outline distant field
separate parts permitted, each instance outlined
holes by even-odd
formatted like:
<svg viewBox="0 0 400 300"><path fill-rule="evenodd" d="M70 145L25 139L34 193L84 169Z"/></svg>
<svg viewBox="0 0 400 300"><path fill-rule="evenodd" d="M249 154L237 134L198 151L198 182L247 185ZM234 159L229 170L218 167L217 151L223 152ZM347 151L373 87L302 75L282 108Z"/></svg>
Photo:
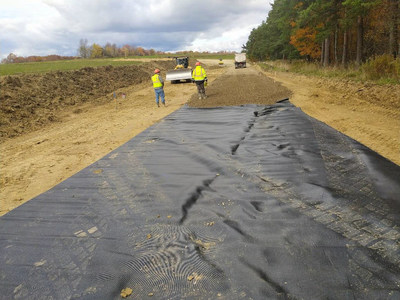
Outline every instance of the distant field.
<svg viewBox="0 0 400 300"><path fill-rule="evenodd" d="M153 56L138 56L128 57L128 59L120 58L94 59L87 59L65 60L45 62L22 63L10 64L0 64L0 76L27 73L41 73L55 71L77 70L86 67L96 67L110 65L114 66L135 65L143 63L137 60L129 60L132 59L141 59L145 60L150 59L165 58L177 56L188 56L192 59L233 59L235 55L229 54L198 54L188 53L186 54L169 54Z"/></svg>
<svg viewBox="0 0 400 300"><path fill-rule="evenodd" d="M117 61L113 58L114 59L84 59L68 60L44 62L24 63L6 64L0 64L0 76L8 75L12 75L24 73L40 73L52 71L56 71L75 70L80 69L86 67L96 67L109 65L116 66L120 66L138 64L142 63L139 61L131 61L122 59Z"/></svg>
<svg viewBox="0 0 400 300"><path fill-rule="evenodd" d="M194 58L201 59L234 59L234 54L198 54L194 55L187 55L191 58L196 59Z"/></svg>

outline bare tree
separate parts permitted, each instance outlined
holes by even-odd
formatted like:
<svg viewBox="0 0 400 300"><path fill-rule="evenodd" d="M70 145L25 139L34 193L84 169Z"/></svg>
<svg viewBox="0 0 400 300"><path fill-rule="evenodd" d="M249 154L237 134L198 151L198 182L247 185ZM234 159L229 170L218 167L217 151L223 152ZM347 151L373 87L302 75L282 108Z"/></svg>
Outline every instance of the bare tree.
<svg viewBox="0 0 400 300"><path fill-rule="evenodd" d="M357 19L357 40L356 59L356 64L360 67L363 59L363 43L364 35L363 18L360 14Z"/></svg>
<svg viewBox="0 0 400 300"><path fill-rule="evenodd" d="M347 64L348 56L347 58L348 52L348 33L346 28L343 34L343 43L342 60L342 64L343 66L347 66Z"/></svg>
<svg viewBox="0 0 400 300"><path fill-rule="evenodd" d="M400 35L399 31L400 25L400 4L398 0L390 0L389 5L390 3L390 14L391 14L389 22L390 29L389 34L389 47L388 49L389 53L396 57L400 54L398 52L400 48L400 40L399 35Z"/></svg>
<svg viewBox="0 0 400 300"><path fill-rule="evenodd" d="M327 37L325 40L324 49L323 66L326 67L329 65L330 61L330 37Z"/></svg>
<svg viewBox="0 0 400 300"><path fill-rule="evenodd" d="M88 40L86 39L81 39L80 42L78 52L79 56L83 58L87 58L90 57L90 47L88 45Z"/></svg>
<svg viewBox="0 0 400 300"><path fill-rule="evenodd" d="M15 63L17 58L17 56L15 54L11 53L6 57L8 58L4 58L1 62L1 63L6 64L11 63Z"/></svg>

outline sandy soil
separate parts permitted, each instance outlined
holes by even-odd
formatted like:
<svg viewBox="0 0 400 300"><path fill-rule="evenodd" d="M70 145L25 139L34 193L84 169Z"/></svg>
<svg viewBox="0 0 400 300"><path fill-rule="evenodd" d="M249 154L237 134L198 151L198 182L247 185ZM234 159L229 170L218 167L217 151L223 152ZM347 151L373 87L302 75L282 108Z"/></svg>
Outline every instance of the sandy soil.
<svg viewBox="0 0 400 300"><path fill-rule="evenodd" d="M273 104L280 100L288 98L291 94L291 91L272 79L265 76L254 68L234 69L233 62L229 67L227 72L222 75L212 84L207 89L207 98L200 101L195 93L188 102L188 105L194 107L215 107L249 104L255 104L268 105Z"/></svg>
<svg viewBox="0 0 400 300"><path fill-rule="evenodd" d="M207 106L234 105L248 103L271 104L290 95L292 103L299 106L308 114L323 121L366 145L394 162L400 164L399 146L400 122L400 88L390 90L386 87L366 86L357 86L351 83L335 82L281 73L269 73L267 78L255 67L234 70L233 61L225 61L224 67L218 66L218 60L203 60L209 79L209 84L207 88L208 99L200 101L196 98L196 86L190 83L174 84L167 82L165 87L167 106L157 108L154 99L154 92L149 77L155 65L169 62L152 63L136 72L142 80L133 81L127 86L119 87L117 82L108 87L116 91L116 100L110 90L103 90L101 95L96 92L85 91L85 101L79 101L80 97L64 95L65 99L75 98L73 105L64 105L61 109L48 107L42 111L45 117L37 119L37 113L24 112L20 107L9 105L2 112L0 126L2 142L0 146L1 159L0 174L0 216L49 189L102 157L163 118L188 102L192 106L202 107ZM24 124L14 123L9 116L16 115L22 111ZM50 93L48 103L59 107L60 99L55 100ZM15 90L6 91L12 100ZM102 82L101 76L97 74L94 82ZM15 125L15 130L6 130L7 125ZM17 79L17 85L25 85L24 80ZM79 83L70 81L73 86L79 87ZM163 65L162 70L166 69L169 65Z"/></svg>
<svg viewBox="0 0 400 300"><path fill-rule="evenodd" d="M73 71L60 71L41 74L25 74L17 76L6 76L0 77L0 85L2 89L0 96L0 141L36 130L55 122L63 120L62 112L74 107L74 113L80 113L82 104L88 103L92 105L108 103L114 91L119 98L124 93L126 94L125 88L148 81L155 67L164 71L173 67L175 63L171 61L160 61L137 65L118 67L107 66L95 68L89 67Z"/></svg>
<svg viewBox="0 0 400 300"><path fill-rule="evenodd" d="M294 92L290 99L293 104L299 107L306 113L365 145L400 166L400 86L381 86L370 84L357 83L349 81L330 79L313 78L286 72L274 73L263 72L269 77L280 82L286 87Z"/></svg>

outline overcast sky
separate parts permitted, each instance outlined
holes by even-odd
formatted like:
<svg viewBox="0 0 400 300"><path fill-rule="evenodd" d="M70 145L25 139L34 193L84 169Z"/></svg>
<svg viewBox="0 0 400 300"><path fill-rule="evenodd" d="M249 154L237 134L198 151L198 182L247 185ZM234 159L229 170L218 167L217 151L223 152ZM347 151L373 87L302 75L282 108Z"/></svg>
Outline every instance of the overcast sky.
<svg viewBox="0 0 400 300"><path fill-rule="evenodd" d="M77 55L80 39L86 38L90 44L95 43L103 46L108 42L121 46L125 44L163 51L193 50L198 51L240 51L242 45L246 43L251 29L260 25L262 21L266 19L272 0L132 0L0 0L0 58L4 58L11 52L19 56L58 54L72 56Z"/></svg>

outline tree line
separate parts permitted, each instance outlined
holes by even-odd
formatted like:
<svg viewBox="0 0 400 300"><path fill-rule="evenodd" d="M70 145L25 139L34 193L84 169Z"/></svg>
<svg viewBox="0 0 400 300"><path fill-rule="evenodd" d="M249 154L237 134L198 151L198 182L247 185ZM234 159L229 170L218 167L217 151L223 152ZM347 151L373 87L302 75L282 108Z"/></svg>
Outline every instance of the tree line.
<svg viewBox="0 0 400 300"><path fill-rule="evenodd" d="M4 64L16 63L37 62L51 61L64 60L69 60L74 59L77 57L69 56L52 55L42 56L30 56L24 57L15 55L14 53L10 53L6 58L2 59L1 63Z"/></svg>
<svg viewBox="0 0 400 300"><path fill-rule="evenodd" d="M137 47L129 45L123 45L122 47L118 47L116 44L112 44L108 42L103 46L96 43L89 45L88 40L86 39L81 39L79 45L78 52L78 56L82 58L94 58L117 57L140 56L148 56L165 53L161 51L157 51L153 49L145 49L142 47Z"/></svg>
<svg viewBox="0 0 400 300"><path fill-rule="evenodd" d="M305 58L311 61L319 61L325 66L332 64L345 66L350 62L354 62L358 65L362 64L366 59L380 55L390 55L396 58L400 51L400 0L305 0L301 1L295 0L275 0L266 20L260 25L252 30L246 43L243 47L249 58L254 60L277 59L294 59Z"/></svg>
<svg viewBox="0 0 400 300"><path fill-rule="evenodd" d="M159 54L165 54L161 51L157 51L153 49L145 49L141 47L137 47L129 45L125 45L119 48L116 44L106 43L103 47L95 43L89 45L87 39L81 39L79 45L77 53L78 56L62 56L58 55L36 56L26 56L28 57L18 56L14 53L10 53L6 58L2 59L1 63L5 64L16 63L37 62L50 61L65 60L69 60L79 58L100 58L117 57L140 56L149 56Z"/></svg>

